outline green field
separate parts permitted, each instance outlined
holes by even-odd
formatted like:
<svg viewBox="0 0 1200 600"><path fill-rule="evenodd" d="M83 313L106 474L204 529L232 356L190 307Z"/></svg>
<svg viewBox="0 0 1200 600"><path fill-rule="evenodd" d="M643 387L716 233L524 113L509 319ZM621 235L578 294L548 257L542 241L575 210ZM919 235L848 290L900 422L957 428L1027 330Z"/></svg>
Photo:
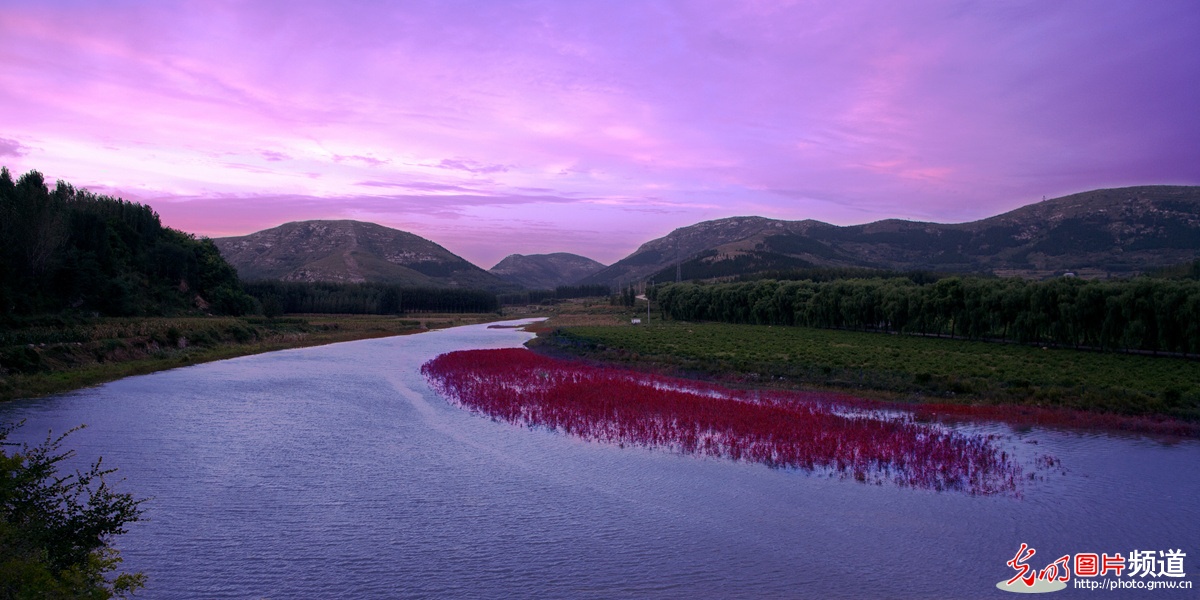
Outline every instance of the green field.
<svg viewBox="0 0 1200 600"><path fill-rule="evenodd" d="M413 333L438 328L499 319L495 313L479 314L427 314L405 317L370 315L297 315L273 319L258 317L202 317L97 318L76 320L55 316L28 319L0 328L0 401L58 393L126 377L193 364L283 349Z"/></svg>
<svg viewBox="0 0 1200 600"><path fill-rule="evenodd" d="M1161 415L1200 421L1200 362L1178 358L1094 352L1020 345L796 327L669 322L638 326L582 326L557 329L534 343L546 351L752 384L833 389L893 400L1011 404L1072 408L1127 415Z"/></svg>

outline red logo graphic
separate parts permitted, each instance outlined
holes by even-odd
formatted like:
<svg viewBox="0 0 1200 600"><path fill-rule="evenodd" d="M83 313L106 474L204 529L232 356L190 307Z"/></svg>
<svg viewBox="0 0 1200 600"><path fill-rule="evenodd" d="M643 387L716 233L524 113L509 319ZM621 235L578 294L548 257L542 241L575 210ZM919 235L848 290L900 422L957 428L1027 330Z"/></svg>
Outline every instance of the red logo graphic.
<svg viewBox="0 0 1200 600"><path fill-rule="evenodd" d="M1074 572L1077 579L1074 584L1075 588L1096 589L1135 589L1178 588L1191 589L1191 582L1157 578L1185 578L1183 563L1186 553L1181 549L1158 551L1134 549L1126 555L1089 552L1073 554ZM1028 593L1037 593L1057 591L1065 588L1072 575L1072 554L1065 554L1038 571L1027 562L1038 553L1026 543L1022 543L1012 559L1004 563L1016 572L1009 580L998 582L997 587L1001 590ZM1106 580L1091 580L1098 577L1111 577Z"/></svg>

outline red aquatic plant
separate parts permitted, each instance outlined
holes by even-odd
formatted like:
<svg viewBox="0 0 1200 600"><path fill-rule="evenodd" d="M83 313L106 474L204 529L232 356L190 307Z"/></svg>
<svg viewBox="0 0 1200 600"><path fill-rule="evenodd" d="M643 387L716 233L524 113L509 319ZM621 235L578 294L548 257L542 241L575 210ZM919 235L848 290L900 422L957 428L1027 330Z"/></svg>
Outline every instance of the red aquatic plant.
<svg viewBox="0 0 1200 600"><path fill-rule="evenodd" d="M1126 432L1171 438L1189 438L1200 437L1200 424L1159 416L1136 416L1101 413L1061 407L1047 407L1016 405L976 405L932 403L908 407L918 420L935 420L944 422L967 421L1000 421L1015 426L1035 426L1089 431ZM903 406L898 403L890 406Z"/></svg>
<svg viewBox="0 0 1200 600"><path fill-rule="evenodd" d="M976 494L1016 494L1022 468L993 444L994 436L963 434L938 425L922 424L900 414L884 415L840 403L840 396L798 392L730 390L716 385L595 366L541 356L524 349L458 351L439 356L422 366L422 372L435 388L454 403L504 422L530 426L539 426L596 441L672 449L680 452L764 463L772 466L833 473L865 482L893 482L900 485L933 490L958 490Z"/></svg>

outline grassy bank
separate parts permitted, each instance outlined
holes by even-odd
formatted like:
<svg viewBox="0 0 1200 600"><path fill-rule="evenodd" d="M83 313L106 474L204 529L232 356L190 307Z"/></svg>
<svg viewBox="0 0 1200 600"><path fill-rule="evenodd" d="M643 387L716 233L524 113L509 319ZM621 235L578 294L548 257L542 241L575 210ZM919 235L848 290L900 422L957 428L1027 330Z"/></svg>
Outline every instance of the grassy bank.
<svg viewBox="0 0 1200 600"><path fill-rule="evenodd" d="M1163 416L1192 421L1200 420L1200 362L1176 358L1141 356L894 335L804 328L657 321L647 326L570 326L543 333L534 345L544 351L683 374L691 374L748 384L833 389L890 401L1009 405L1078 409L1098 413L1140 416Z"/></svg>
<svg viewBox="0 0 1200 600"><path fill-rule="evenodd" d="M0 400L47 395L94 385L124 377L205 362L277 350L421 332L431 329L497 320L499 316L492 314L425 314L407 317L363 315L296 315L273 319L251 317L107 318L76 320L59 317L32 319L0 329Z"/></svg>

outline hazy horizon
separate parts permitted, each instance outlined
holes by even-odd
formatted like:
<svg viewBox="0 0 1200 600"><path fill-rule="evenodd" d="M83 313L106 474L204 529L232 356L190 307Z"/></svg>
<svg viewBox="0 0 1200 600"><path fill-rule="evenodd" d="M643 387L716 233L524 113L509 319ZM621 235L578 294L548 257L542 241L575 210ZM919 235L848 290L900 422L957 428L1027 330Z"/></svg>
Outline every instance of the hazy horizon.
<svg viewBox="0 0 1200 600"><path fill-rule="evenodd" d="M1134 2L881 3L553 2L360 3L349 7L329 2L218 4L0 0L0 162L16 175L35 169L54 179L151 205L169 226L211 237L242 235L298 220L354 218L419 234L486 269L511 253L573 252L611 265L646 241L700 221L733 216L819 220L844 226L891 218L953 223L989 217L1040 200L1101 188L1164 184L1200 185L1200 53L1193 51L1200 6L1192 1Z"/></svg>

